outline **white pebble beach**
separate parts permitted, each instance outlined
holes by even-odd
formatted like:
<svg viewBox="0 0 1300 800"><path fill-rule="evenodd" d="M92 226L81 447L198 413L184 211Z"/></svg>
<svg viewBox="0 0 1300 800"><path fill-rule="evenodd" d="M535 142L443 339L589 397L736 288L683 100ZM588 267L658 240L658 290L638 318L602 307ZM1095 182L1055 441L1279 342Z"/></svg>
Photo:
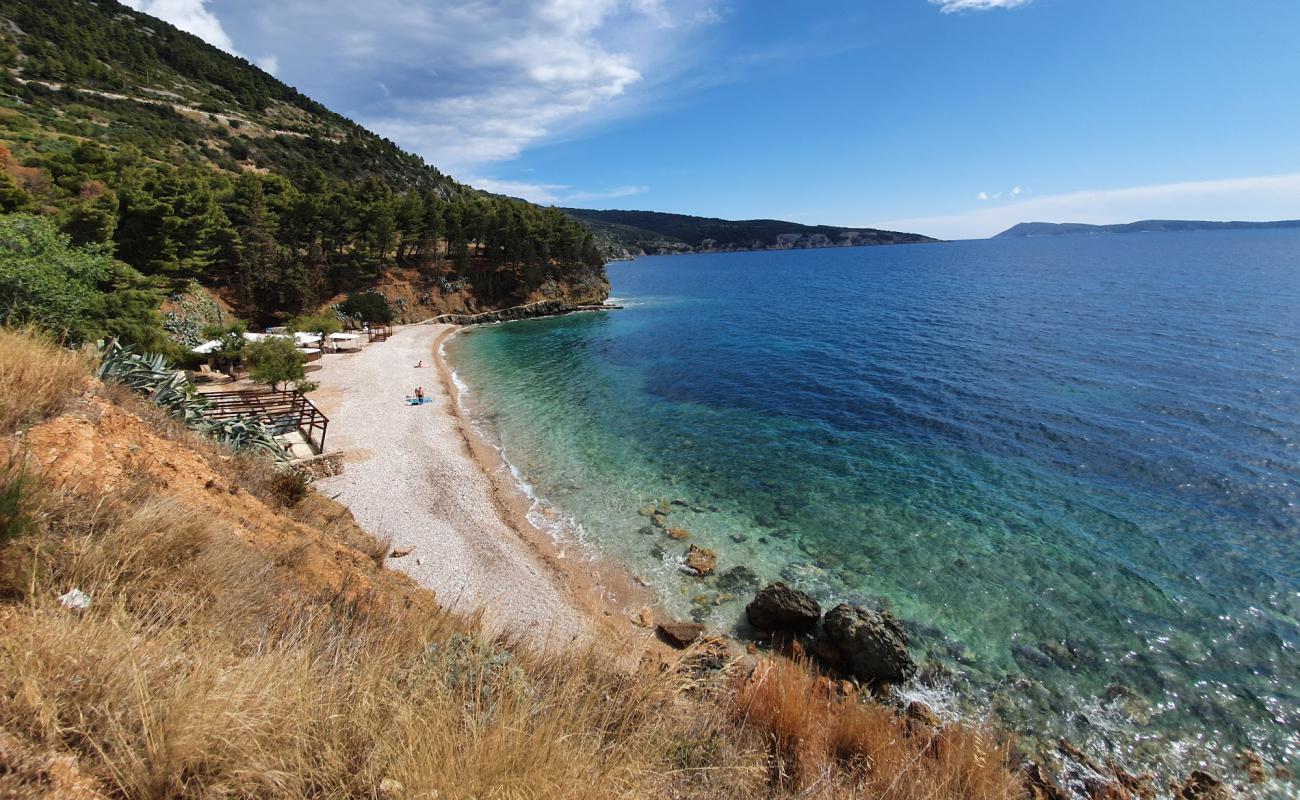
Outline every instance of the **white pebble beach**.
<svg viewBox="0 0 1300 800"><path fill-rule="evenodd" d="M436 344L452 325L415 325L399 328L389 340L371 343L355 354L324 354L321 368L308 376L320 386L310 397L329 418L326 451L344 451L344 474L317 481L317 489L347 506L361 526L374 535L391 537L392 549L410 554L387 560L387 568L401 570L435 592L443 604L464 612L482 611L490 629L503 630L542 645L564 645L583 635L590 619L578 607L562 573L546 560L531 532L510 521L500 491L473 453L463 419L458 414L445 370L440 370ZM404 399L419 385L430 402L409 406Z"/></svg>

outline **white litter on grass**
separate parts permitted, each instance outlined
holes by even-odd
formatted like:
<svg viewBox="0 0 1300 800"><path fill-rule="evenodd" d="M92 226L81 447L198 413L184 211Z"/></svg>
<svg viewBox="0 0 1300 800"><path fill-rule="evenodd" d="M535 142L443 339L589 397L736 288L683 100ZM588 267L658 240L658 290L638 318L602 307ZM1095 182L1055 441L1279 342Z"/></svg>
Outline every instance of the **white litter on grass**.
<svg viewBox="0 0 1300 800"><path fill-rule="evenodd" d="M72 610L81 611L90 607L92 601L90 596L78 589L74 588L68 592L60 596L58 600L64 607Z"/></svg>

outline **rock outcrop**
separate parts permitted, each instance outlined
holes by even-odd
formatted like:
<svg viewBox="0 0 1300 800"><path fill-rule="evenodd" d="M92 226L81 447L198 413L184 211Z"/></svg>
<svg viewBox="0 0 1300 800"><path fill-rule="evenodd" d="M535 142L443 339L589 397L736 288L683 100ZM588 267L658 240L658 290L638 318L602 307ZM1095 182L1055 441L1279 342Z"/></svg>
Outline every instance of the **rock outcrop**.
<svg viewBox="0 0 1300 800"><path fill-rule="evenodd" d="M603 304L574 305L562 300L545 300L527 304L475 314L444 314L427 321L434 324L474 325L510 321L540 317L563 315L577 311L611 310L620 308L619 306Z"/></svg>
<svg viewBox="0 0 1300 800"><path fill-rule="evenodd" d="M669 644L677 648L685 648L702 637L705 631L705 626L699 623L672 621L661 621L656 626L656 630L660 637Z"/></svg>
<svg viewBox="0 0 1300 800"><path fill-rule="evenodd" d="M890 612L878 612L859 607L842 604L828 611L823 624L827 636L841 651L845 668L860 680L872 683L900 683L913 676L918 669L907 648L908 637L901 623Z"/></svg>
<svg viewBox="0 0 1300 800"><path fill-rule="evenodd" d="M808 633L814 629L821 615L820 606L809 594L793 589L778 580L760 590L746 608L747 617L751 625L761 630L772 632L785 632Z"/></svg>

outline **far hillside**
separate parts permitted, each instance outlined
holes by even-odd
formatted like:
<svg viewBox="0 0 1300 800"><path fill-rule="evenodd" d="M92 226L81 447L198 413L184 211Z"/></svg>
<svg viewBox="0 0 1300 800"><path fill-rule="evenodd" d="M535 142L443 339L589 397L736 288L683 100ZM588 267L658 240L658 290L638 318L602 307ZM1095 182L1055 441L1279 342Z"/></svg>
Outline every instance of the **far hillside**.
<svg viewBox="0 0 1300 800"><path fill-rule="evenodd" d="M1022 222L992 238L1020 238L1063 235L1189 231L1204 230L1242 230L1300 228L1300 220L1290 220L1267 222L1228 221L1162 220L1145 220L1130 223L1102 225L1071 223Z"/></svg>
<svg viewBox="0 0 1300 800"><path fill-rule="evenodd" d="M939 241L922 235L865 228L848 228L822 225L812 226L780 220L764 219L739 221L648 211L563 208L563 212L580 221L592 231L601 250L614 258L650 254L736 251L900 244Z"/></svg>

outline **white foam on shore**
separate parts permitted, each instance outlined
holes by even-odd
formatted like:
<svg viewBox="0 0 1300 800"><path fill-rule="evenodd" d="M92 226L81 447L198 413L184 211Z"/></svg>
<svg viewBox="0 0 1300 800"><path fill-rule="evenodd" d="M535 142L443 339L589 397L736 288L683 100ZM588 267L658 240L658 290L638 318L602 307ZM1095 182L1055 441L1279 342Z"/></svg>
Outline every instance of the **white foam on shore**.
<svg viewBox="0 0 1300 800"><path fill-rule="evenodd" d="M589 560L595 557L584 526L572 515L560 513L559 507L547 501L525 477L521 470L510 460L501 444L498 431L489 423L484 421L464 399L472 393L470 387L451 364L445 349L446 342L458 335L458 330L444 339L438 349L439 357L446 366L456 388L455 396L451 399L456 405L460 415L470 426L474 435L493 449L510 474L514 485L529 500L529 509L524 516L533 527L549 536L558 547L576 543L581 549L583 557ZM561 558L566 553L561 549Z"/></svg>

